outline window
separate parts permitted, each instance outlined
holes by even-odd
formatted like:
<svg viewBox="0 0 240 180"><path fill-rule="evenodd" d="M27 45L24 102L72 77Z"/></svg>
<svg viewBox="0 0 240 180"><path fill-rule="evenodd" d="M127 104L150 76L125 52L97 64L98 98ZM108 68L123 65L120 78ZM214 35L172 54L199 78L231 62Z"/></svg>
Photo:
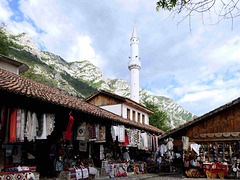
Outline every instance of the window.
<svg viewBox="0 0 240 180"><path fill-rule="evenodd" d="M127 108L127 119L130 119L130 109Z"/></svg>
<svg viewBox="0 0 240 180"><path fill-rule="evenodd" d="M145 115L142 115L142 124L145 124Z"/></svg>
<svg viewBox="0 0 240 180"><path fill-rule="evenodd" d="M140 117L141 117L140 113L138 113L138 121L140 124Z"/></svg>
<svg viewBox="0 0 240 180"><path fill-rule="evenodd" d="M135 114L136 114L135 111L133 111L132 116L132 120L135 121L136 121Z"/></svg>

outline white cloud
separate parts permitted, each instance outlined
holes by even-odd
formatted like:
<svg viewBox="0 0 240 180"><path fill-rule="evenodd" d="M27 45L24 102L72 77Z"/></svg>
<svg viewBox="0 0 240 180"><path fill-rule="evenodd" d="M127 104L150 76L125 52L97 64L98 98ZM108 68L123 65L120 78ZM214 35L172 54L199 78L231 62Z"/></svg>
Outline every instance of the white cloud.
<svg viewBox="0 0 240 180"><path fill-rule="evenodd" d="M185 95L185 96L178 101L178 103L183 105L183 107L188 108L186 109L191 110L199 113L196 115L201 115L206 113L219 107L239 97L240 91L238 88L231 88L229 89L204 91L190 94Z"/></svg>
<svg viewBox="0 0 240 180"><path fill-rule="evenodd" d="M64 53L66 53L65 55L66 59L73 61L88 60L92 62L95 65L100 68L105 66L105 60L103 60L100 56L96 54L91 44L92 42L90 38L91 37L78 35L77 40L75 43L76 44L71 45L67 51Z"/></svg>
<svg viewBox="0 0 240 180"><path fill-rule="evenodd" d="M13 15L13 13L10 7L9 6L7 1L5 0L1 0L0 7L0 23L1 21L3 22L7 22L9 21L11 16Z"/></svg>

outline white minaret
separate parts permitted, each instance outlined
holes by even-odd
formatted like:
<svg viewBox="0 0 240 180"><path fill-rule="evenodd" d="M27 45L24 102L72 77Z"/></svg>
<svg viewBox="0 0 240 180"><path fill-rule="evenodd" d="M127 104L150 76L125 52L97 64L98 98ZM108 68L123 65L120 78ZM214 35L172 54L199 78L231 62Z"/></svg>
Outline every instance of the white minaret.
<svg viewBox="0 0 240 180"><path fill-rule="evenodd" d="M130 40L130 49L131 53L129 59L130 57L130 60L128 64L128 69L130 70L131 78L130 76L131 81L130 90L130 98L136 102L139 103L139 72L141 68L141 63L139 60L139 39L137 35L135 24L135 22L134 21L134 26L132 36Z"/></svg>

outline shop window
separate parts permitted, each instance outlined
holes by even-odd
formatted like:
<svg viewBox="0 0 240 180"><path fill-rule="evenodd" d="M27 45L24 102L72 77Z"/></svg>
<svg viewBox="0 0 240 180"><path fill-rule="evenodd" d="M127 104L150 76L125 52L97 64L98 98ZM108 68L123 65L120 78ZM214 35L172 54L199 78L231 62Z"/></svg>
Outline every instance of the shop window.
<svg viewBox="0 0 240 180"><path fill-rule="evenodd" d="M138 113L138 121L140 124L140 117L141 117L140 113Z"/></svg>
<svg viewBox="0 0 240 180"><path fill-rule="evenodd" d="M127 108L127 119L130 119L130 109Z"/></svg>
<svg viewBox="0 0 240 180"><path fill-rule="evenodd" d="M142 124L145 124L145 115L142 115Z"/></svg>
<svg viewBox="0 0 240 180"><path fill-rule="evenodd" d="M132 116L132 120L135 121L136 121L136 120L135 116L136 118L135 114L136 115L135 111L133 111Z"/></svg>

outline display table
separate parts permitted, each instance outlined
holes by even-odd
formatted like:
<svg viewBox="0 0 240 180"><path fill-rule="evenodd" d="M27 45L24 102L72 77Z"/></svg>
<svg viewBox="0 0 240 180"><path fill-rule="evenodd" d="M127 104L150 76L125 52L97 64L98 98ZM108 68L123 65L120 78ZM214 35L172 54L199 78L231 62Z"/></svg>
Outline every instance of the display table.
<svg viewBox="0 0 240 180"><path fill-rule="evenodd" d="M203 174L206 174L206 171L210 171L211 173L218 174L220 172L224 172L224 175L226 178L227 174L228 165L215 164L209 163L203 163Z"/></svg>

